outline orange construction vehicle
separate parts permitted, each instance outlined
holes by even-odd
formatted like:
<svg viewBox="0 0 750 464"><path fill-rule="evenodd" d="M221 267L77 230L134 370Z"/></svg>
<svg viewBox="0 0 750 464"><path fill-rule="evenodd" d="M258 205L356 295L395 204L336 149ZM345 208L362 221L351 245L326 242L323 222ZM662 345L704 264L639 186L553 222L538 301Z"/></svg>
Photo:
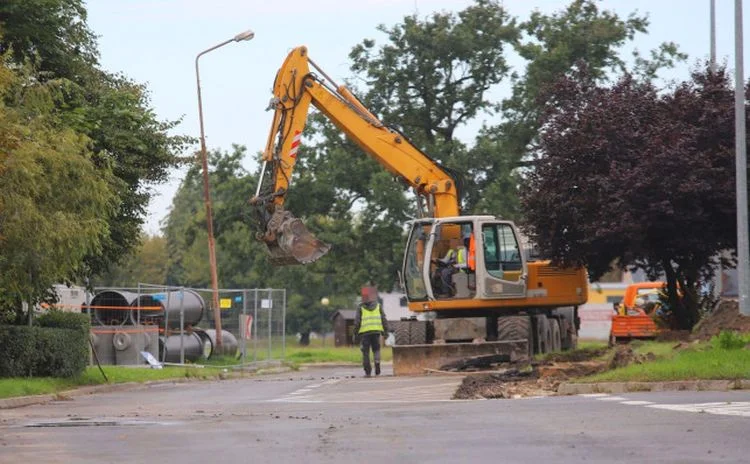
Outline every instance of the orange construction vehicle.
<svg viewBox="0 0 750 464"><path fill-rule="evenodd" d="M394 374L420 373L429 368L440 368L457 359L481 356L515 356L575 348L580 324L577 307L587 301L587 273L585 268L559 268L546 261L530 259L524 249L520 233L512 222L490 215L461 215L459 185L453 173L412 144L405 135L381 122L347 89L334 83L309 57L305 46L291 51L275 77L271 105L274 115L263 158L260 180L251 204L255 206L260 224L258 238L268 245L271 263L278 265L313 262L327 253L331 247L314 237L299 220L284 208L310 106L315 107L382 167L411 187L416 198L419 217L408 223L409 232L400 277L410 310L421 315L421 320L407 320L395 325Z"/></svg>
<svg viewBox="0 0 750 464"><path fill-rule="evenodd" d="M623 343L635 339L655 339L661 330L655 321L658 317L658 313L663 301L663 293L666 286L666 282L642 282L629 285L626 289L623 299L620 303L615 303L609 340L611 346L617 343Z"/></svg>

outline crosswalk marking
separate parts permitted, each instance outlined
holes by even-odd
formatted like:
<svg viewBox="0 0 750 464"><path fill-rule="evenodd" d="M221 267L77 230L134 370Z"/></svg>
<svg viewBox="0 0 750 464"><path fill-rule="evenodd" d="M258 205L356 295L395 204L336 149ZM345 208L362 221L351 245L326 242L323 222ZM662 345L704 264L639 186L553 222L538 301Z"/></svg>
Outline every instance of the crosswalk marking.
<svg viewBox="0 0 750 464"><path fill-rule="evenodd" d="M606 394L582 394L578 396L594 399L600 401L616 401L624 405L641 406L656 409L675 411L679 412L702 413L731 416L750 417L750 402L722 402L700 403L676 404L658 404L650 401L632 400L627 400L623 397Z"/></svg>
<svg viewBox="0 0 750 464"><path fill-rule="evenodd" d="M460 379L438 379L418 378L396 379L392 377L379 378L344 381L337 380L304 386L294 391L267 401L274 402L301 403L403 403L426 402L453 402L452 397L460 383Z"/></svg>

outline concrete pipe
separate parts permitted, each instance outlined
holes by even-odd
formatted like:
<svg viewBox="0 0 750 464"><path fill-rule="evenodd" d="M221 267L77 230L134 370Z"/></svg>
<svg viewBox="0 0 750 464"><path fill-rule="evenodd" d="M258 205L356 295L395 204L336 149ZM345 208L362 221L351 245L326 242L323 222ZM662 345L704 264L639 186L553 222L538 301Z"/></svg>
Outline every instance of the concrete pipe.
<svg viewBox="0 0 750 464"><path fill-rule="evenodd" d="M187 362L194 362L200 359L203 354L204 344L200 336L194 332L179 335L161 336L159 339L159 360L163 362L176 363L180 362L181 339L184 352L184 360Z"/></svg>
<svg viewBox="0 0 750 464"><path fill-rule="evenodd" d="M202 297L196 292L188 288L183 291L176 291L142 295L132 302L132 306L138 308L131 311L131 320L143 323L157 324L161 327L180 329L180 312L183 311L183 327L194 326L201 321L205 308L205 303Z"/></svg>
<svg viewBox="0 0 750 464"><path fill-rule="evenodd" d="M141 353L147 351L156 356L157 348L158 329L156 326L129 326L115 329L112 338L112 344L114 348L115 358L118 365L135 365L147 363Z"/></svg>
<svg viewBox="0 0 750 464"><path fill-rule="evenodd" d="M132 324L130 307L137 297L137 294L125 291L108 290L99 293L95 296L90 303L94 320L99 325L115 326Z"/></svg>
<svg viewBox="0 0 750 464"><path fill-rule="evenodd" d="M97 356L93 358L93 352L91 357L95 360L97 359L101 365L113 365L116 363L115 356L115 350L113 344L113 329L109 326L93 326L90 331L90 337L93 348Z"/></svg>
<svg viewBox="0 0 750 464"><path fill-rule="evenodd" d="M203 344L203 350L202 359L208 359L212 356L214 346L213 345L213 341L209 335L208 335L204 329L199 328L195 328L194 332L200 337Z"/></svg>
<svg viewBox="0 0 750 464"><path fill-rule="evenodd" d="M216 350L217 342L215 329L204 329L204 331L211 341L213 348L212 355L228 355L235 356L237 353L239 345L237 339L231 332L222 329L222 347L221 351Z"/></svg>

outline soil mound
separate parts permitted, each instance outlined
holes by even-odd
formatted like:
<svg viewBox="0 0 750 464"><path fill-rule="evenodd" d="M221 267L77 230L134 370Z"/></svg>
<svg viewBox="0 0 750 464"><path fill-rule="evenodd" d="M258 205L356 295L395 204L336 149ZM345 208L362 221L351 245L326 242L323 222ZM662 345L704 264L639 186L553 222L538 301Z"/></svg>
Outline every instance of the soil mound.
<svg viewBox="0 0 750 464"><path fill-rule="evenodd" d="M624 367L633 364L641 364L648 361L652 361L657 357L652 353L640 354L636 354L630 346L626 345L618 345L614 355L609 364L609 369L614 369Z"/></svg>
<svg viewBox="0 0 750 464"><path fill-rule="evenodd" d="M465 378L454 395L454 399L505 399L535 396L548 396L556 394L558 386L561 382L574 377L589 375L606 370L607 366L604 361L582 361L580 362L548 362L532 365L531 369L523 370L511 368L502 373L491 373L470 375Z"/></svg>
<svg viewBox="0 0 750 464"><path fill-rule="evenodd" d="M729 330L741 332L750 332L750 316L746 316L739 313L739 303L735 300L722 300L718 307L706 317L703 318L693 331L692 340L708 340L717 335L723 330Z"/></svg>

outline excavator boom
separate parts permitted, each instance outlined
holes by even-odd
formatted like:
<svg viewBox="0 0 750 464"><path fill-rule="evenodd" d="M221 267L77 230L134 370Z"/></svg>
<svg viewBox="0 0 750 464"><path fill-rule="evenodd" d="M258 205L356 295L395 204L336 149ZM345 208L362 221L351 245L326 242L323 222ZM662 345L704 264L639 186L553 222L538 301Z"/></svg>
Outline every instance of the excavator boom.
<svg viewBox="0 0 750 464"><path fill-rule="evenodd" d="M331 247L314 237L301 221L284 208L287 193L293 174L310 105L321 111L344 133L392 174L401 178L413 188L425 210L425 215L432 217L455 216L460 213L455 179L441 166L418 149L396 130L387 127L371 113L344 86L338 86L308 57L306 47L299 47L290 52L276 76L270 108L274 109L274 116L263 157L263 168L256 195L251 201L258 211L261 232L257 236L268 245L273 264L280 265L313 262L328 252ZM320 75L310 71L311 65Z"/></svg>

